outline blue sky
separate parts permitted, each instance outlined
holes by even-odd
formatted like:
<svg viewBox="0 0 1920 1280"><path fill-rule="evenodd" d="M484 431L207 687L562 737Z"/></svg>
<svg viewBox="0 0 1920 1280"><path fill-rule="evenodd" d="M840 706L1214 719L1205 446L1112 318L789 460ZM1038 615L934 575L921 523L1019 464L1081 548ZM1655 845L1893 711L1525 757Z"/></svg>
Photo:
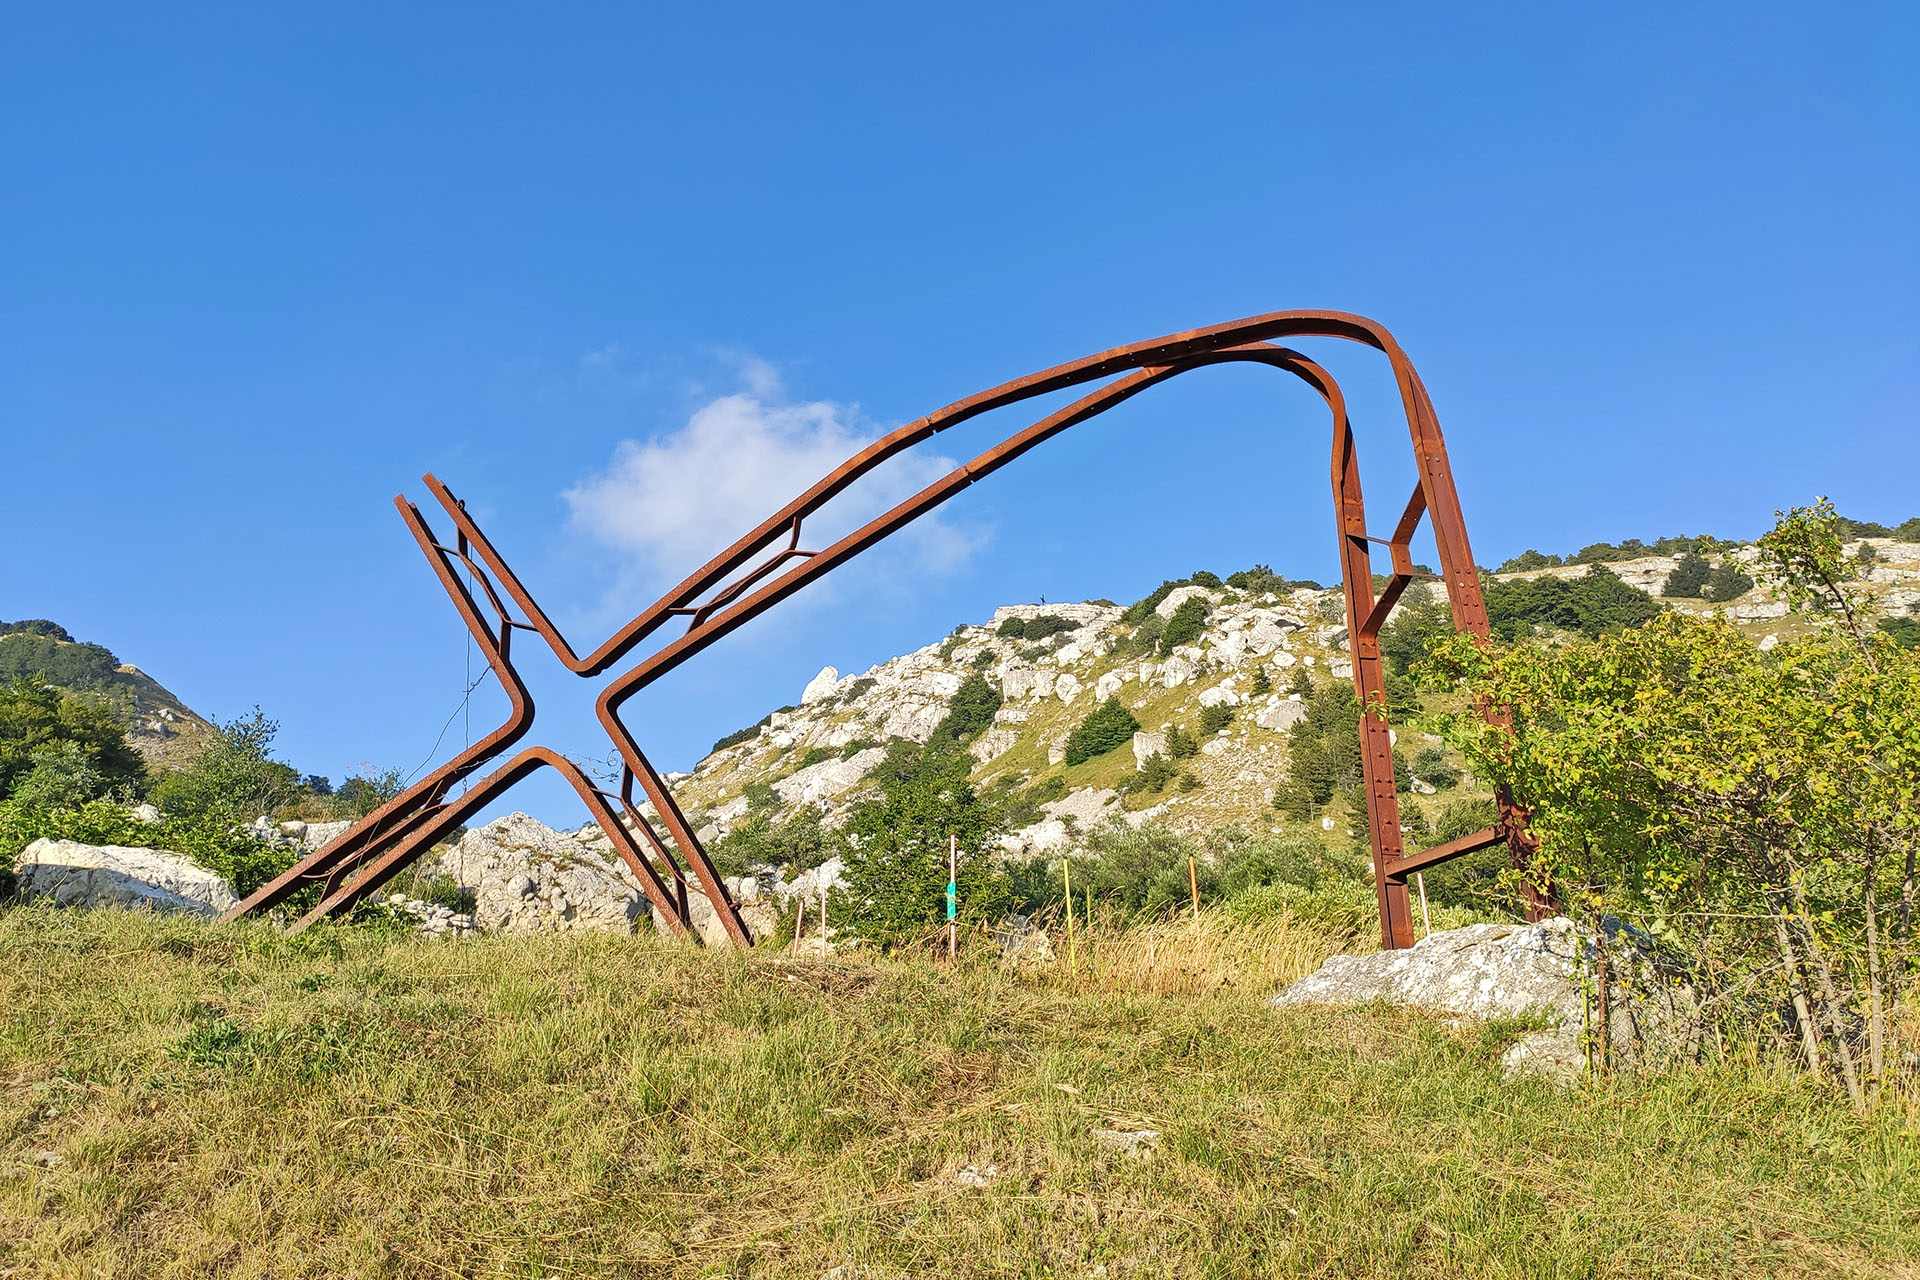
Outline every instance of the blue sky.
<svg viewBox="0 0 1920 1280"><path fill-rule="evenodd" d="M1194 21L1169 6L339 5L16 6L0 43L0 471L0 617L49 616L141 665L210 716L266 708L295 764L339 778L363 761L410 770L427 758L464 685L464 635L388 503L431 469L462 495L578 645L590 645L853 444L984 386L1110 345L1276 308L1361 311L1392 328L1425 376L1447 431L1478 559L1683 531L1752 536L1778 507L1824 493L1861 519L1919 515L1920 25L1912 5L1214 6ZM662 767L688 767L714 738L796 697L822 663L858 670L1016 600L1138 597L1163 578L1264 562L1290 574L1332 577L1325 424L1308 395L1252 370L1187 377L1061 439L677 672L635 703L630 719ZM1354 393L1374 501L1394 506L1409 477L1379 362L1335 349L1327 357ZM600 755L587 686L523 644L546 742ZM1026 422L1005 417L943 437L880 480L866 507ZM574 814L549 787L519 801L554 821ZM476 697L476 735L502 713Z"/></svg>

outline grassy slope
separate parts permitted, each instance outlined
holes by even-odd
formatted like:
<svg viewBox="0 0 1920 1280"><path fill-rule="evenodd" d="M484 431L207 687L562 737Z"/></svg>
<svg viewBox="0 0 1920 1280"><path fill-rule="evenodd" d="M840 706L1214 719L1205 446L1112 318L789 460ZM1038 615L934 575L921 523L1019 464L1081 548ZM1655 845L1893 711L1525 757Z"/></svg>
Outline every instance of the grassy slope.
<svg viewBox="0 0 1920 1280"><path fill-rule="evenodd" d="M582 936L429 944L369 932L323 931L302 938L117 913L0 912L0 1113L0 1273L39 1276L789 1275L814 1277L847 1260L874 1267L859 1274L1042 1275L1913 1275L1920 1191L1911 1118L1861 1126L1803 1080L1740 1068L1567 1092L1499 1079L1497 1030L1455 1030L1404 1012L1267 1011L1259 999L1328 949L1323 939L1272 925L1235 951L1221 921L1207 955L1187 955L1181 926L1160 928L1154 982L1139 982L1139 937L1093 940L1106 971L1015 980L991 965L798 960L677 950L651 940ZM1159 1155L1131 1161L1096 1144L1096 1125L1164 1129ZM956 1169L993 1162L1005 1172L989 1191L957 1186Z"/></svg>

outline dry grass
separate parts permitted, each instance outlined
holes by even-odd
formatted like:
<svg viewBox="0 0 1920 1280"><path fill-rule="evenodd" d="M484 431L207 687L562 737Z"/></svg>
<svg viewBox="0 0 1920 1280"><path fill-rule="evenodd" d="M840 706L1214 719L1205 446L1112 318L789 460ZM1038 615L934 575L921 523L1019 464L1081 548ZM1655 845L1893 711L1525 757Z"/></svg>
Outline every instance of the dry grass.
<svg viewBox="0 0 1920 1280"><path fill-rule="evenodd" d="M1911 1275L1920 1214L1914 1122L1889 1114L1865 1125L1804 1078L1741 1065L1572 1092L1499 1078L1500 1028L1456 1028L1400 1011L1272 1011L1260 1004L1270 985L1316 959L1305 931L1206 920L1195 937L1156 936L1152 968L1138 965L1145 942L1096 925L1079 974L1009 975L992 962L818 961L696 952L642 939L579 936L430 944L365 932L324 931L291 941L257 926L218 929L121 913L0 912L0 1274L41 1277L820 1276L848 1262L863 1276L1370 1276ZM1096 1128L1156 1128L1164 1135L1150 1159L1129 1159L1102 1146ZM956 1182L956 1170L993 1164L1001 1174L983 1191Z"/></svg>

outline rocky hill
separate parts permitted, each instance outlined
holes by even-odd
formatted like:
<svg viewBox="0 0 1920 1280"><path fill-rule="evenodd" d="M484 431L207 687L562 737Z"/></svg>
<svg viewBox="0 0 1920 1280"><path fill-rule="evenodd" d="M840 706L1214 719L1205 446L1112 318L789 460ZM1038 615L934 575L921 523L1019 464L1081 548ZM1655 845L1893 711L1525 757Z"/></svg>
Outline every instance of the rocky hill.
<svg viewBox="0 0 1920 1280"><path fill-rule="evenodd" d="M1117 816L1136 824L1151 817L1177 829L1196 830L1223 824L1278 825L1270 798L1289 770L1289 731L1302 717L1313 682L1346 681L1351 675L1340 592L1273 579L1283 589L1244 589L1206 574L1126 610L1109 602L1008 605L924 648L850 675L828 665L800 691L798 700L721 743L689 773L670 775L677 798L707 841L719 840L754 813L777 819L812 809L831 827L843 815L893 738L925 743L965 681L979 674L1001 697L991 723L971 744L974 784L1048 795L1039 820L1008 838L1009 849L1037 851L1069 841L1072 831ZM1877 538L1855 541L1846 552L1872 560L1864 588L1888 617L1920 614L1920 544ZM1692 597L1659 600L1668 609L1725 615L1762 640L1793 626L1784 604L1749 586L1739 596L1713 601ZM1130 747L1068 763L1068 738L1085 717L1112 697L1140 724ZM1606 564L1625 584L1659 597L1680 562L1676 555L1651 555ZM1179 761L1175 780L1158 790L1128 785L1155 752L1166 755L1176 727L1199 740L1197 753ZM1580 563L1493 575L1494 581L1584 577L1591 567ZM1204 603L1204 621L1192 636L1175 637L1174 620L1189 599ZM1752 568L1754 548L1735 547L1707 555L1711 567ZM1404 747L1438 746L1439 739L1403 722L1398 732L1416 737ZM1437 587L1415 586L1403 608L1437 597ZM1202 733L1208 710L1226 726ZM1416 778L1413 791L1432 795L1433 785Z"/></svg>
<svg viewBox="0 0 1920 1280"><path fill-rule="evenodd" d="M62 626L46 620L0 621L0 680L37 674L56 687L97 695L113 707L127 734L127 740L151 766L176 767L200 749L215 731L212 725L139 667L121 662L104 646L74 639Z"/></svg>

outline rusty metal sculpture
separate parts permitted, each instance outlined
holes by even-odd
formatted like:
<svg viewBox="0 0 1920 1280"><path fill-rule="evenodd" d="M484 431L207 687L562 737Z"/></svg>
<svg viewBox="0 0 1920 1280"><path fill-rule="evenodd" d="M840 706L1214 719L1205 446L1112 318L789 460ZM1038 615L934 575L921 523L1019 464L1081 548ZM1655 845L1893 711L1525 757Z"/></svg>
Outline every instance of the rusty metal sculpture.
<svg viewBox="0 0 1920 1280"><path fill-rule="evenodd" d="M573 786L670 928L691 934L689 871L734 943L753 941L715 868L662 780L619 717L631 696L720 638L1039 444L1161 382L1202 367L1238 362L1269 366L1305 381L1327 404L1333 423L1332 483L1353 675L1363 712L1360 733L1383 946L1399 949L1414 942L1407 878L1423 868L1502 843L1523 867L1532 848L1522 811L1503 793L1498 826L1410 856L1402 844L1378 633L1396 602L1413 580L1436 576L1446 590L1455 629L1485 637L1489 623L1437 417L1418 375L1388 331L1363 317L1337 312L1288 310L1116 348L994 387L907 424L874 442L700 568L585 657L578 656L451 492L430 474L424 482L455 528L452 546L438 540L416 507L402 496L394 502L510 699L510 715L502 725L236 906L228 916L264 911L317 882L320 900L293 928L348 910L507 789L542 767L555 769ZM688 627L601 691L595 709L623 764L618 791L600 789L569 759L544 747L526 748L456 797L453 789L517 743L530 730L535 708L509 656L515 629L538 633L566 668L583 677L602 674L675 617ZM1419 477L1391 536L1377 539L1367 529L1354 436L1341 390L1324 368L1272 340L1306 336L1352 340L1384 353L1396 379ZM847 487L898 453L979 414L1105 378L1106 384L1001 442L824 549L801 549L803 522ZM1431 521L1442 572L1425 575L1412 565L1411 541L1424 518ZM1393 568L1383 592L1374 592L1371 546L1385 545ZM489 619L462 578L463 569L484 597ZM652 813L633 794L637 782Z"/></svg>

